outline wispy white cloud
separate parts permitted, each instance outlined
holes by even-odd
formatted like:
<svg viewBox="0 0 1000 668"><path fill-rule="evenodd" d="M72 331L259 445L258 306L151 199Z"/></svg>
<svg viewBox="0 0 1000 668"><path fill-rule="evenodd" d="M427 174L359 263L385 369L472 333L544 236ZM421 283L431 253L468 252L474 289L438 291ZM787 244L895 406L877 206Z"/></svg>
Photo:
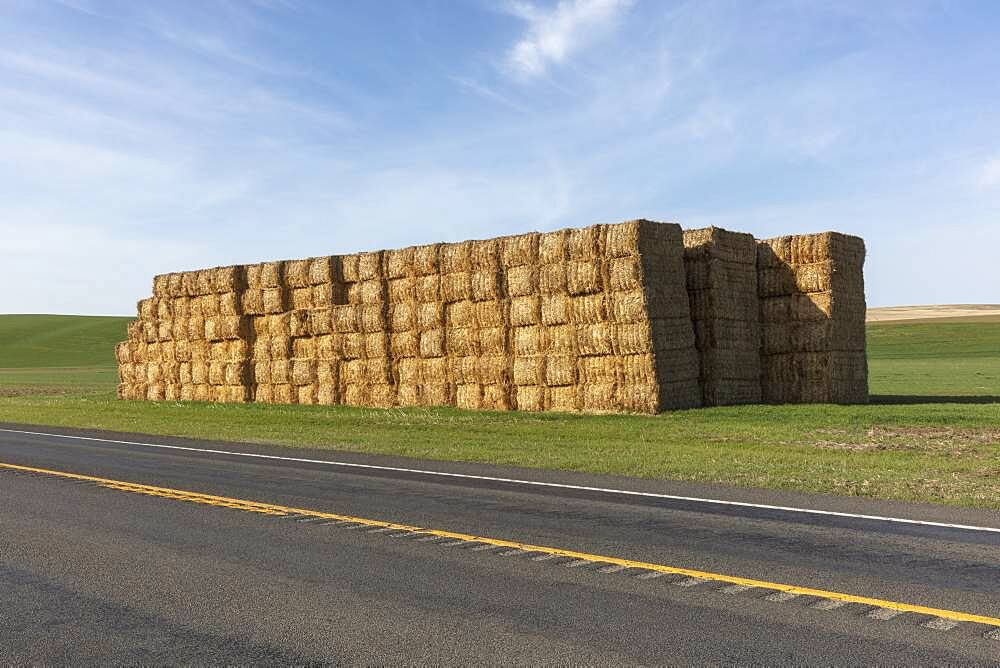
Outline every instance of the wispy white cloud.
<svg viewBox="0 0 1000 668"><path fill-rule="evenodd" d="M518 74L525 77L535 77L543 74L550 65L564 63L570 56L589 45L612 30L623 12L631 6L633 0L562 0L553 8L546 11L528 2L514 1L508 7L509 12L527 22L527 30L520 40L507 53L507 64Z"/></svg>

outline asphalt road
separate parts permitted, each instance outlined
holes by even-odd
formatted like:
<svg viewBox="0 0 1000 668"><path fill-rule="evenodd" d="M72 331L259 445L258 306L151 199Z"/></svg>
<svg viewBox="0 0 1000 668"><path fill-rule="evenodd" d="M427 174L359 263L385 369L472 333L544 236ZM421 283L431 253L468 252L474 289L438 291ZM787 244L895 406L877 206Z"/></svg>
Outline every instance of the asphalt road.
<svg viewBox="0 0 1000 668"><path fill-rule="evenodd" d="M604 573L593 563L567 567L573 560L410 537L358 527L284 518L121 491L69 480L0 470L0 663L248 663L587 664L790 663L995 664L1000 658L1000 632L968 621L944 630L930 616L906 613L891 617L854 602L830 609L825 599L807 596L783 597L762 589L740 589L668 575L649 579L634 568ZM401 523L991 616L1000 617L1000 534L547 488L259 459L0 431L0 462ZM997 513L547 472L131 435L126 440L540 480L998 527Z"/></svg>

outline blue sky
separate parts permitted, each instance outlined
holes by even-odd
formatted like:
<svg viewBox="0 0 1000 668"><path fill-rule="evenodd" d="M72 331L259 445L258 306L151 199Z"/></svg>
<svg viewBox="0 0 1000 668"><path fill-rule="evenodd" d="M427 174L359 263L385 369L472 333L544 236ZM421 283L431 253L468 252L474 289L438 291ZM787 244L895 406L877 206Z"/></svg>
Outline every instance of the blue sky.
<svg viewBox="0 0 1000 668"><path fill-rule="evenodd" d="M214 0L155 2L0 0L0 282L0 312L134 314L134 301L148 294L154 272L498 235L644 217L698 227L713 224L766 236L835 229L863 235L868 243L867 286L869 305L1000 302L1000 4L993 2L892 2L561 0L554 2L503 0L392 1Z"/></svg>

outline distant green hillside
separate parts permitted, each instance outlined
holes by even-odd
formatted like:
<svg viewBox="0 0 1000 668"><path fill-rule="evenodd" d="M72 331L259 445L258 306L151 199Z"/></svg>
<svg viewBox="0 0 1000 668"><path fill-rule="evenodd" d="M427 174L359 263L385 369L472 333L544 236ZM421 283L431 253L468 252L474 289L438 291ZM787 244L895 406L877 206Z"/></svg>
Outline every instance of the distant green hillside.
<svg viewBox="0 0 1000 668"><path fill-rule="evenodd" d="M77 367L106 367L115 365L114 345L126 338L126 325L130 318L119 317L49 315L0 315L0 368Z"/></svg>

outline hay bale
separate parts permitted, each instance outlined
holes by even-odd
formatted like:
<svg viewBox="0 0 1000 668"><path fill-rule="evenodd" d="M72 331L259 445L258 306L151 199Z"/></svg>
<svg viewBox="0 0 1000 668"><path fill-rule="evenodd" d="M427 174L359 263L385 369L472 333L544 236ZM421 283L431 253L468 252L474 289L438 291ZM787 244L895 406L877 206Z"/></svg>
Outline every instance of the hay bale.
<svg viewBox="0 0 1000 668"><path fill-rule="evenodd" d="M504 355L491 355L487 354L482 356L477 359L477 378L480 383L484 385L509 385L511 381L512 365L510 358Z"/></svg>
<svg viewBox="0 0 1000 668"><path fill-rule="evenodd" d="M343 341L343 337L335 334L316 336L315 354L316 358L321 361L333 361L338 360L342 357Z"/></svg>
<svg viewBox="0 0 1000 668"><path fill-rule="evenodd" d="M402 304L414 301L416 300L415 278L398 278L387 281L387 298L390 303Z"/></svg>
<svg viewBox="0 0 1000 668"><path fill-rule="evenodd" d="M480 302L496 301L501 298L500 275L496 269L488 269L484 270L475 270L470 273L470 296L473 301Z"/></svg>
<svg viewBox="0 0 1000 668"><path fill-rule="evenodd" d="M285 289L278 287L269 287L262 290L263 313L268 314L277 314L286 311L289 297Z"/></svg>
<svg viewBox="0 0 1000 668"><path fill-rule="evenodd" d="M509 322L511 327L523 327L533 325L537 325L541 322L540 299L536 294L531 296L519 297L513 298L510 302L509 310L510 314Z"/></svg>
<svg viewBox="0 0 1000 668"><path fill-rule="evenodd" d="M448 328L467 328L475 326L477 321L476 316L476 305L470 301L460 301L447 304L445 308L445 323Z"/></svg>
<svg viewBox="0 0 1000 668"><path fill-rule="evenodd" d="M543 295L540 300L540 316L542 324L549 326L566 324L571 322L572 315L570 298L563 294Z"/></svg>
<svg viewBox="0 0 1000 668"><path fill-rule="evenodd" d="M604 293L599 293L590 295L571 297L569 298L570 314L570 322L573 324L593 324L605 322L608 318Z"/></svg>
<svg viewBox="0 0 1000 668"><path fill-rule="evenodd" d="M479 333L477 329L470 327L464 328L448 328L446 338L446 351L448 356L455 356L459 357L474 356L480 354L479 339Z"/></svg>
<svg viewBox="0 0 1000 668"><path fill-rule="evenodd" d="M472 298L471 275L467 272L455 272L442 275L440 281L440 288L442 300L447 303L465 301Z"/></svg>
<svg viewBox="0 0 1000 668"><path fill-rule="evenodd" d="M343 335L342 341L343 343L342 350L344 359L352 360L365 359L367 355L367 338L365 334L361 333L348 333Z"/></svg>
<svg viewBox="0 0 1000 668"><path fill-rule="evenodd" d="M527 385L513 387L513 404L515 409L521 411L528 411L535 412L544 410L545 406L545 387L536 385Z"/></svg>
<svg viewBox="0 0 1000 668"><path fill-rule="evenodd" d="M501 266L507 269L524 266L536 265L539 260L539 241L541 236L538 232L500 238L500 254Z"/></svg>
<svg viewBox="0 0 1000 668"><path fill-rule="evenodd" d="M345 387L353 385L361 385L366 383L367 373L367 361L360 359L344 360L339 366L341 387Z"/></svg>
<svg viewBox="0 0 1000 668"><path fill-rule="evenodd" d="M317 308L308 311L308 329L313 336L329 335L332 331L332 317L330 308Z"/></svg>
<svg viewBox="0 0 1000 668"><path fill-rule="evenodd" d="M291 338L292 358L314 358L316 355L316 339L311 337L303 337L299 338Z"/></svg>
<svg viewBox="0 0 1000 668"><path fill-rule="evenodd" d="M420 397L421 405L430 407L437 406L446 406L454 404L453 391L453 387L447 383L424 383L420 389Z"/></svg>
<svg viewBox="0 0 1000 668"><path fill-rule="evenodd" d="M386 384L372 385L369 392L369 397L370 405L375 408L388 409L397 405L397 394L395 385Z"/></svg>
<svg viewBox="0 0 1000 668"><path fill-rule="evenodd" d="M550 355L545 358L545 371L544 384L550 387L568 386L576 385L577 381L577 374L576 376L578 358L573 355Z"/></svg>
<svg viewBox="0 0 1000 668"><path fill-rule="evenodd" d="M470 259L472 271L480 272L484 271L497 272L500 267L499 254L500 242L496 239L488 239L490 240L471 241Z"/></svg>
<svg viewBox="0 0 1000 668"><path fill-rule="evenodd" d="M269 361L258 361L254 363L253 370L254 382L257 384L268 384L272 382L271 369L271 362ZM191 382L190 380L186 382Z"/></svg>
<svg viewBox="0 0 1000 668"><path fill-rule="evenodd" d="M457 385L470 384L479 384L478 355L471 356L450 356L448 359L448 367L449 378L453 380Z"/></svg>
<svg viewBox="0 0 1000 668"><path fill-rule="evenodd" d="M614 353L614 328L610 323L605 322L601 323L576 325L576 348L581 356L610 355Z"/></svg>
<svg viewBox="0 0 1000 668"><path fill-rule="evenodd" d="M514 357L512 368L512 378L514 386L537 385L545 385L546 371L546 358L543 356L535 356L531 357Z"/></svg>
<svg viewBox="0 0 1000 668"><path fill-rule="evenodd" d="M566 286L569 295L585 295L597 293L603 290L603 280L600 264L595 261L572 261L565 264Z"/></svg>
<svg viewBox="0 0 1000 668"><path fill-rule="evenodd" d="M340 263L343 281L346 283L355 283L361 280L359 276L359 256L356 254L350 255L340 256Z"/></svg>
<svg viewBox="0 0 1000 668"><path fill-rule="evenodd" d="M483 387L477 383L470 383L468 384L460 384L456 385L455 398L456 407L465 410L479 410L482 405Z"/></svg>
<svg viewBox="0 0 1000 668"><path fill-rule="evenodd" d="M271 359L276 360L289 359L292 355L292 341L290 337L284 336L274 336L270 338L270 355Z"/></svg>
<svg viewBox="0 0 1000 668"><path fill-rule="evenodd" d="M307 337L313 335L311 324L310 311L305 309L292 310L288 314L288 319L289 335L293 337Z"/></svg>
<svg viewBox="0 0 1000 668"><path fill-rule="evenodd" d="M439 270L441 274L460 273L467 273L471 270L472 264L472 251L474 242L467 241L458 243L442 244L439 249Z"/></svg>
<svg viewBox="0 0 1000 668"><path fill-rule="evenodd" d="M518 327L511 328L511 348L514 355L518 357L529 357L544 354L548 347L548 333L545 327L534 325L536 326Z"/></svg>
<svg viewBox="0 0 1000 668"><path fill-rule="evenodd" d="M296 309L309 309L314 307L313 296L313 290L310 285L309 287L291 289L288 294L291 308Z"/></svg>
<svg viewBox="0 0 1000 668"><path fill-rule="evenodd" d="M398 385L418 386L421 382L422 360L413 358L404 358L396 361L394 365L394 382ZM407 405L411 405L408 401Z"/></svg>
<svg viewBox="0 0 1000 668"><path fill-rule="evenodd" d="M396 332L390 334L390 350L392 358L403 358L416 357L420 355L419 333L411 330L406 332Z"/></svg>
<svg viewBox="0 0 1000 668"><path fill-rule="evenodd" d="M439 254L442 244L438 243L415 247L413 256L414 270L417 276L425 276L438 274L440 270Z"/></svg>
<svg viewBox="0 0 1000 668"><path fill-rule="evenodd" d="M363 282L372 281L381 278L383 274L382 269L383 255L383 251L373 251L359 254L357 264L357 278L358 282Z"/></svg>
<svg viewBox="0 0 1000 668"><path fill-rule="evenodd" d="M512 390L509 386L502 384L488 384L482 386L482 390L481 409L492 411L507 411L512 410L513 406Z"/></svg>
<svg viewBox="0 0 1000 668"><path fill-rule="evenodd" d="M446 337L445 330L442 326L441 328L431 329L420 332L420 356L424 358L444 357L446 354L445 341Z"/></svg>
<svg viewBox="0 0 1000 668"><path fill-rule="evenodd" d="M382 332L388 330L387 306L383 303L378 304L362 306L360 310L360 327L362 332L370 333L375 332Z"/></svg>
<svg viewBox="0 0 1000 668"><path fill-rule="evenodd" d="M334 267L335 263L335 258L331 256L313 257L309 261L308 275L310 284L316 286L333 283L336 278Z"/></svg>
<svg viewBox="0 0 1000 668"><path fill-rule="evenodd" d="M566 252L569 260L582 262L586 264L592 264L603 256L602 245L604 233L604 226L595 225L584 228L576 228L568 230L566 237Z"/></svg>
<svg viewBox="0 0 1000 668"><path fill-rule="evenodd" d="M545 410L556 412L578 412L580 408L578 388L574 386L561 386L559 387L548 387L545 391Z"/></svg>
<svg viewBox="0 0 1000 668"><path fill-rule="evenodd" d="M441 302L441 277L437 274L417 277L414 284L416 301L425 303L430 302Z"/></svg>
<svg viewBox="0 0 1000 668"><path fill-rule="evenodd" d="M414 272L414 250L411 246L405 248L385 251L384 256L384 265L386 278L391 279L398 279L412 276Z"/></svg>
<svg viewBox="0 0 1000 668"><path fill-rule="evenodd" d="M508 327L500 326L502 327L481 327L477 329L479 348L479 352L484 355L503 354L508 351Z"/></svg>
<svg viewBox="0 0 1000 668"><path fill-rule="evenodd" d="M373 332L365 334L365 355L367 359L386 358L389 356L389 348L390 342L389 335L385 332Z"/></svg>

